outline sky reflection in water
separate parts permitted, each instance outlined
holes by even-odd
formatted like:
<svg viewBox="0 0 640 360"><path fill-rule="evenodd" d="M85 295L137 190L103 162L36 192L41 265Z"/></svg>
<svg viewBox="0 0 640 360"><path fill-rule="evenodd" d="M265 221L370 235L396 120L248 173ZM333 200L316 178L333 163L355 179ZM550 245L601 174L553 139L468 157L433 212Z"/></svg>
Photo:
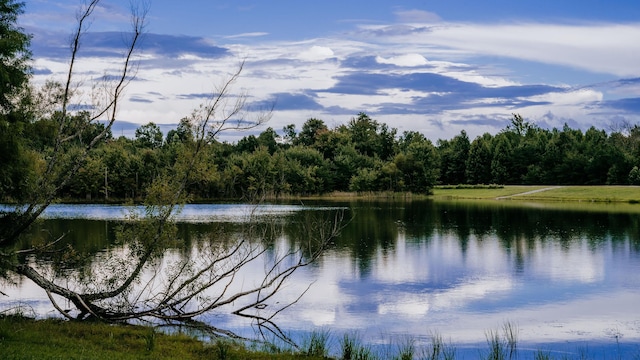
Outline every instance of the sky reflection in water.
<svg viewBox="0 0 640 360"><path fill-rule="evenodd" d="M295 305L277 317L278 326L292 332L324 327L336 333L355 331L372 343L388 341L390 337L409 335L424 341L435 331L456 344L484 344L486 331L500 328L507 321L517 325L521 342L536 344L559 343L615 343L615 337L627 343L640 343L640 262L639 215L602 211L550 210L500 205L478 205L428 201L408 203L353 203L328 206L268 205L258 208L259 214L282 216L293 219L305 212L333 211L346 205L355 215L333 247L314 266L298 271L276 302L294 299L313 283L303 298ZM192 223L237 220L251 213L251 205L187 205L178 219ZM92 205L73 206L55 205L48 210L47 218L123 219L123 207ZM19 298L32 304L40 314L51 313L46 297L31 285L23 282L19 288L8 291L9 298L0 299L5 304ZM246 322L234 316L217 315L210 318L217 326L247 333ZM283 248L288 241L285 237L277 240ZM255 264L256 273L263 268L262 264Z"/></svg>

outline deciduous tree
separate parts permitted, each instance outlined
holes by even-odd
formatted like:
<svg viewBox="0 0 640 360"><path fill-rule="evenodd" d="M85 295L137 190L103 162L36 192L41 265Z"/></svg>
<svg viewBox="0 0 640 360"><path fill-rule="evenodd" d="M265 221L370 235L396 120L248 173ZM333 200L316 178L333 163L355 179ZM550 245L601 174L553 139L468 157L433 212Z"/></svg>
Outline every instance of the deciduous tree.
<svg viewBox="0 0 640 360"><path fill-rule="evenodd" d="M0 214L0 273L6 281L15 281L17 276L26 277L46 292L55 308L65 317L79 319L98 319L108 321L123 321L151 318L172 323L192 323L202 314L225 309L230 313L254 319L261 326L274 325L271 318L288 304L273 305L269 313L257 311L277 293L294 271L309 264L317 258L341 228L339 218L306 225L308 237L277 254L272 254L264 265L265 273L255 282L241 286L234 285L254 262L263 260L270 248L255 240L267 235L266 230L252 225L232 239L212 238L192 256L180 257L164 256L164 251L178 240L174 217L189 197L187 189L201 178L201 170L207 167L206 148L221 132L256 127L269 119L270 112L260 112L251 117L245 106L247 94L232 94L233 86L242 72L243 62L226 80L212 90L210 98L188 117L188 131L173 163L162 167L145 189L144 210L131 212L116 236L121 249L88 269L68 272L61 276L51 268L51 263L38 261L39 257L52 251L64 251L64 234L57 234L42 246L18 249L18 243L53 200L85 169L93 169L92 157L97 155L115 120L124 88L131 75L133 57L144 29L146 9L133 10L129 46L125 49L120 71L101 104L93 104L94 112L78 116L68 109L73 97L72 87L81 39L92 19L92 14L99 5L99 0L91 0L81 9L72 42L70 61L59 112L53 119L56 125L52 145L34 188L39 189L28 197L28 201ZM86 132L99 118L106 119L106 125L99 131ZM270 168L257 167L256 177L266 181ZM152 146L157 145L155 127L150 127ZM115 155L124 148L113 147ZM255 190L265 190L259 182ZM225 330L217 334L231 335ZM275 326L271 330L281 335Z"/></svg>

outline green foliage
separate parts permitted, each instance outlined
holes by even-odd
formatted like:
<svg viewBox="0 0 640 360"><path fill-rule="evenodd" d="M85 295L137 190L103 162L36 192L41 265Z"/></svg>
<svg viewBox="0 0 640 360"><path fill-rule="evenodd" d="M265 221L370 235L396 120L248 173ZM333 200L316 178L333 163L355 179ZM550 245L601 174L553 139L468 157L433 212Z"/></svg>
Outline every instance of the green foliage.
<svg viewBox="0 0 640 360"><path fill-rule="evenodd" d="M257 141L258 145L266 148L271 155L277 150L278 144L278 139L281 137L270 127L269 127L257 137Z"/></svg>
<svg viewBox="0 0 640 360"><path fill-rule="evenodd" d="M470 150L470 143L466 133L464 130L450 141L442 140L438 142L438 149L440 156L440 182L444 184L460 184L466 182L467 169L466 168Z"/></svg>
<svg viewBox="0 0 640 360"><path fill-rule="evenodd" d="M179 143L184 144L188 143L193 142L194 138L193 133L193 126L188 118L184 118L180 120L180 121L176 129L173 129L167 132L165 144L175 144Z"/></svg>
<svg viewBox="0 0 640 360"><path fill-rule="evenodd" d="M307 356L323 358L328 356L329 350L329 342L331 335L328 330L315 330L308 334L303 341L302 348L302 353Z"/></svg>
<svg viewBox="0 0 640 360"><path fill-rule="evenodd" d="M0 199L10 199L19 200L27 197L31 189L31 185L39 174L37 170L38 154L29 150L25 144L25 140L17 126L8 124L0 119L0 138Z"/></svg>
<svg viewBox="0 0 640 360"><path fill-rule="evenodd" d="M298 144L306 146L310 146L314 145L322 133L327 132L328 128L322 120L314 118L310 118L304 123L301 131L294 140L294 144Z"/></svg>
<svg viewBox="0 0 640 360"><path fill-rule="evenodd" d="M492 182L491 165L493 155L491 146L492 138L490 134L486 133L475 140L470 144L469 153L466 163L466 174L467 182L473 184L486 184Z"/></svg>
<svg viewBox="0 0 640 360"><path fill-rule="evenodd" d="M136 129L135 134L135 138L137 142L139 147L144 148L157 149L161 147L163 143L163 136L159 126L152 122L143 125Z"/></svg>
<svg viewBox="0 0 640 360"><path fill-rule="evenodd" d="M629 173L628 177L630 185L640 185L640 169L636 166L634 166Z"/></svg>
<svg viewBox="0 0 640 360"><path fill-rule="evenodd" d="M28 95L24 95L30 75L29 59L31 55L29 50L30 38L17 24L18 16L24 12L24 2L9 0L0 0L0 199L23 199L29 191L29 185L37 175L34 168L34 154L30 153L27 139L29 135L26 128L29 120L28 115L20 108L22 103L28 103L32 100Z"/></svg>
<svg viewBox="0 0 640 360"><path fill-rule="evenodd" d="M23 29L17 26L17 20L19 15L23 14L24 10L24 2L12 0L0 0L0 60L1 64L0 69L0 114L5 114L9 111L14 108L15 104L14 96L26 85L30 75L30 67L29 62L31 55L29 48L31 36L25 33Z"/></svg>
<svg viewBox="0 0 640 360"><path fill-rule="evenodd" d="M135 139L119 138L114 140L110 134L91 152L73 177L60 192L63 197L82 200L104 200L141 199L149 193L148 186L190 168L190 180L185 186L189 196L199 199L236 198L253 199L294 195L310 195L349 191L360 192L408 192L427 195L437 183L458 186L462 184L567 184L640 184L640 172L633 169L640 159L640 128L634 126L626 133L608 133L591 127L585 132L569 128L546 130L527 122L519 115L514 115L509 126L495 136L486 133L470 142L465 130L450 140L439 140L436 146L421 133L409 130L396 138L397 131L361 113L347 124L329 129L321 119L308 119L298 135L292 125L285 127L284 142L272 128L267 128L257 136L249 135L232 144L209 139L202 144L205 155L193 164L187 164L184 155L195 146L193 125L189 119L182 119L176 129L169 131L164 142L158 125L149 123L137 129ZM7 165L0 167L0 198L16 199L25 194L38 176L41 164L51 153L61 114L53 112L50 117L12 127L12 131L0 132L0 162ZM65 131L75 135L64 147L68 157L80 151L88 139L105 129L100 123L90 123L87 112L67 115Z"/></svg>

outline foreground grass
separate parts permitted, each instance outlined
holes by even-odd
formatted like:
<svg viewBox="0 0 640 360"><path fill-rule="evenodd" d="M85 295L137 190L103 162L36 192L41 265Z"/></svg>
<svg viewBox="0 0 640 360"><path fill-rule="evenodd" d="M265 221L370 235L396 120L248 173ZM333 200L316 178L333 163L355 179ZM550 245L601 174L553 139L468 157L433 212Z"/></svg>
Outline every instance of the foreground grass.
<svg viewBox="0 0 640 360"><path fill-rule="evenodd" d="M156 332L152 327L120 325L111 325L100 323L74 322L50 319L46 320L36 320L19 316L0 316L0 359L187 359L290 359L399 360L411 360L415 359L442 360L462 358L485 359L532 359L536 360L557 359L568 360L605 358L609 359L640 358L640 344L629 351L621 351L619 344L606 352L595 357L587 352L553 354L546 351L528 350L522 353L518 344L518 327L507 321L501 329L486 332L487 347L465 355L437 334L433 334L427 344L418 345L415 339L408 337L393 340L381 348L375 349L368 345L364 345L357 334L347 334L337 338L328 330L314 331L302 340L301 346L296 352L267 345L257 348L248 348L244 345L223 339L213 343L205 343L183 334L168 335ZM337 354L330 354L330 348L337 344Z"/></svg>
<svg viewBox="0 0 640 360"><path fill-rule="evenodd" d="M72 322L60 320L36 320L15 316L0 317L0 358L4 360L15 359L124 359L286 359L322 359L322 357L306 356L289 352L281 353L248 348L243 345L226 341L221 341L211 344L206 344L192 337L181 334L168 335L160 333L149 327L120 325L116 326L100 323Z"/></svg>
<svg viewBox="0 0 640 360"><path fill-rule="evenodd" d="M595 202L613 202L640 203L640 187L636 186L527 186L505 186L501 188L437 188L433 189L433 198L446 199L492 199L508 197L509 200L548 201L572 201ZM544 191L527 194L524 193L544 189L550 189Z"/></svg>

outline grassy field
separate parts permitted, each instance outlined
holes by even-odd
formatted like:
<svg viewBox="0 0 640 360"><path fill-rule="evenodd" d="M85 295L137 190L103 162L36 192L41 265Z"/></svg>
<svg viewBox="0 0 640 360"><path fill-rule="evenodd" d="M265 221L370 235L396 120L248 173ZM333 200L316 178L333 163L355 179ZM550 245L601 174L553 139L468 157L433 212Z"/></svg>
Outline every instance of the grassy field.
<svg viewBox="0 0 640 360"><path fill-rule="evenodd" d="M456 199L495 199L500 197L509 196L540 189L546 188L546 186L506 186L502 187L483 187L481 188L465 187L458 188L454 187L437 187L433 189L433 197L441 199L447 198Z"/></svg>
<svg viewBox="0 0 640 360"><path fill-rule="evenodd" d="M636 186L505 186L501 188L435 188L433 192L433 197L437 199L490 199L513 200L542 201L565 201L630 203L640 203L640 187ZM544 191L538 191L543 189L549 189Z"/></svg>

